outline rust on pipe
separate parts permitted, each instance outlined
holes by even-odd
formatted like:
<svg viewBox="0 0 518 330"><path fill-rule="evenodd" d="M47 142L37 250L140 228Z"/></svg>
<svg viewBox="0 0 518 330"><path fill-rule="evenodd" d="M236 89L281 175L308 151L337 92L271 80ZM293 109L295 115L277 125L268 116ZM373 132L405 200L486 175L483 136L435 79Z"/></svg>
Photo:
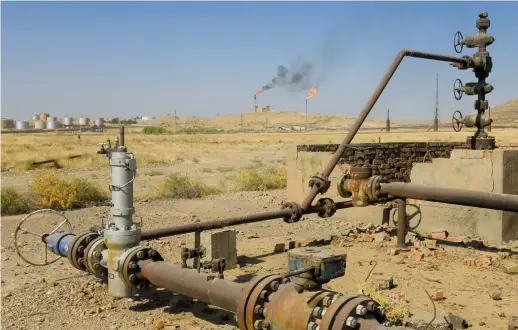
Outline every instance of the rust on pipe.
<svg viewBox="0 0 518 330"><path fill-rule="evenodd" d="M191 223L182 225L151 230L142 232L141 240L148 240L177 235L221 228L243 224L275 219L282 218L286 216L290 216L292 211L289 209L283 209L285 210L272 211L243 216L239 216L230 218L196 223ZM352 201L343 201L335 204L337 209L342 209L352 207ZM317 213L323 209L318 207L313 207L304 214Z"/></svg>
<svg viewBox="0 0 518 330"><path fill-rule="evenodd" d="M350 144L385 88L405 56L434 60L467 65L467 59L456 57L410 50L404 49L398 53L396 57L374 92L363 109L360 113L337 150L336 150L328 164L321 175L326 178L328 178L340 159L345 150L347 145ZM319 192L319 189L315 184L300 205L304 210L310 207L311 204Z"/></svg>
<svg viewBox="0 0 518 330"><path fill-rule="evenodd" d="M470 190L449 188L436 186L432 186L412 183L404 183L394 182L392 183L382 184L380 190L381 194L388 194L399 197L443 203L498 210L514 212L518 212L518 195L502 194L483 192Z"/></svg>
<svg viewBox="0 0 518 330"><path fill-rule="evenodd" d="M396 247L400 249L405 249L406 247L405 239L406 233L406 200L404 199L399 199L397 200L398 206L398 217L397 238L397 243Z"/></svg>
<svg viewBox="0 0 518 330"><path fill-rule="evenodd" d="M193 269L188 269L163 262L152 262L142 266L140 273L154 285L201 301L224 309L233 312L237 312L237 305L244 287L244 285L226 280L215 278L213 274L199 273Z"/></svg>

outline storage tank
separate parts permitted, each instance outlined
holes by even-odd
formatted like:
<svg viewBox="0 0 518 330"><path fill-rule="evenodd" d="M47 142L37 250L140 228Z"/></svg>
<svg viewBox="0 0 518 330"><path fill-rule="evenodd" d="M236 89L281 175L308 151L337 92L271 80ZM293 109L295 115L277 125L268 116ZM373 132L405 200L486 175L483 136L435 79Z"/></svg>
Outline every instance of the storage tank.
<svg viewBox="0 0 518 330"><path fill-rule="evenodd" d="M34 128L37 129L44 129L45 127L44 122L40 120L36 120L34 123Z"/></svg>
<svg viewBox="0 0 518 330"><path fill-rule="evenodd" d="M58 119L54 116L50 116L48 117L47 118L47 122L56 122L57 120Z"/></svg>
<svg viewBox="0 0 518 330"><path fill-rule="evenodd" d="M99 118L95 119L95 121L94 125L97 127L103 128L104 126L104 118L100 117L102 118Z"/></svg>
<svg viewBox="0 0 518 330"><path fill-rule="evenodd" d="M66 126L73 126L73 118L71 117L66 117L64 118L63 119L63 125Z"/></svg>
<svg viewBox="0 0 518 330"><path fill-rule="evenodd" d="M41 113L39 119L43 121L46 121L49 116L50 115L46 113L42 113L42 115Z"/></svg>
<svg viewBox="0 0 518 330"><path fill-rule="evenodd" d="M89 118L82 117L80 118L79 119L79 125L82 126L88 126L90 121Z"/></svg>
<svg viewBox="0 0 518 330"><path fill-rule="evenodd" d="M10 129L15 127L15 124L13 120L12 119L8 119L2 118L1 121L1 128L4 129Z"/></svg>
<svg viewBox="0 0 518 330"><path fill-rule="evenodd" d="M16 129L19 130L27 129L29 128L29 124L28 121L19 120L21 121L16 121Z"/></svg>
<svg viewBox="0 0 518 330"><path fill-rule="evenodd" d="M35 120L40 120L40 115L37 114L32 116L32 120L37 121Z"/></svg>
<svg viewBox="0 0 518 330"><path fill-rule="evenodd" d="M47 121L46 124L46 128L49 129L56 129L60 127L60 123L57 121Z"/></svg>

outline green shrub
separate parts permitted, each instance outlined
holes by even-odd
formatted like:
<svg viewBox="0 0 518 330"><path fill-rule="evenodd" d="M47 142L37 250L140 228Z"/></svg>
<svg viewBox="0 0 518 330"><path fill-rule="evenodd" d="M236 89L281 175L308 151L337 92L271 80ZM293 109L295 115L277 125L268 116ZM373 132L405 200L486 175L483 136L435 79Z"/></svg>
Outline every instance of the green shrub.
<svg viewBox="0 0 518 330"><path fill-rule="evenodd" d="M142 133L145 134L164 134L168 132L166 128L162 127L151 126L147 126L142 129Z"/></svg>
<svg viewBox="0 0 518 330"><path fill-rule="evenodd" d="M11 215L15 214L26 213L30 211L30 205L28 201L12 187L1 187L1 215Z"/></svg>
<svg viewBox="0 0 518 330"><path fill-rule="evenodd" d="M163 197L187 199L198 198L205 196L217 194L221 192L218 188L208 186L201 182L188 177L189 176L177 173L169 174L166 179L159 184L157 188L157 197Z"/></svg>
<svg viewBox="0 0 518 330"><path fill-rule="evenodd" d="M254 165L241 169L236 173L235 180L237 190L244 191L259 191L277 189L285 188L287 185L287 172L285 168L270 166L266 167L252 166Z"/></svg>
<svg viewBox="0 0 518 330"><path fill-rule="evenodd" d="M108 195L97 186L86 179L82 178L73 178L72 183L76 190L77 202L81 207L88 206L99 205L109 200Z"/></svg>
<svg viewBox="0 0 518 330"><path fill-rule="evenodd" d="M186 128L181 128L177 130L177 133L192 134L212 134L224 132L223 130L215 128L199 127L190 127Z"/></svg>

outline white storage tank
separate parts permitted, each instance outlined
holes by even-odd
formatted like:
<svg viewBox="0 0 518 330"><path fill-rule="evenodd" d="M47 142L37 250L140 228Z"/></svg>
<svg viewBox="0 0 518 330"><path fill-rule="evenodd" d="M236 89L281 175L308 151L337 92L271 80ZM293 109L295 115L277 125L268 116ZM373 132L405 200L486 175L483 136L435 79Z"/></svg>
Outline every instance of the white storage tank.
<svg viewBox="0 0 518 330"><path fill-rule="evenodd" d="M45 127L44 122L40 120L36 120L34 123L34 128L37 129L44 129Z"/></svg>
<svg viewBox="0 0 518 330"><path fill-rule="evenodd" d="M29 128L29 124L28 121L19 120L21 121L16 121L16 129L18 130L27 129Z"/></svg>
<svg viewBox="0 0 518 330"><path fill-rule="evenodd" d="M90 122L89 118L84 117L80 117L79 120L79 125L82 126L88 126Z"/></svg>
<svg viewBox="0 0 518 330"><path fill-rule="evenodd" d="M57 121L47 121L46 124L46 128L49 129L56 129L60 127L60 123Z"/></svg>
<svg viewBox="0 0 518 330"><path fill-rule="evenodd" d="M39 120L40 120L40 116L41 115L37 114L32 116L32 120L36 120L34 121Z"/></svg>
<svg viewBox="0 0 518 330"><path fill-rule="evenodd" d="M104 118L100 117L102 118L99 118L95 119L94 125L97 127L103 128L104 126Z"/></svg>
<svg viewBox="0 0 518 330"><path fill-rule="evenodd" d="M63 122L64 126L73 126L73 118L71 117L65 117L64 119L63 117Z"/></svg>
<svg viewBox="0 0 518 330"><path fill-rule="evenodd" d="M58 119L54 116L50 116L48 117L47 118L47 122L56 122L57 120Z"/></svg>

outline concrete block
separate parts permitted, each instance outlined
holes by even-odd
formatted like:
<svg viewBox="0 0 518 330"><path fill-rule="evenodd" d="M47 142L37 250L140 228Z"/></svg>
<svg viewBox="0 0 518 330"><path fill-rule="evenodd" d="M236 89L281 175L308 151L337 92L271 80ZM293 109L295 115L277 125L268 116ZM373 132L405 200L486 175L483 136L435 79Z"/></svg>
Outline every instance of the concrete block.
<svg viewBox="0 0 518 330"><path fill-rule="evenodd" d="M518 150L506 149L496 149L491 151L471 150L453 150L450 159L436 159L431 163L414 164L411 173L411 182L415 183L497 193L518 194ZM478 236L485 240L498 244L518 238L518 214L511 212L506 212L423 201L411 201L420 207L422 218L422 222L417 230L424 232L430 231L437 227L445 227L449 233L457 236L461 235Z"/></svg>
<svg viewBox="0 0 518 330"><path fill-rule="evenodd" d="M201 233L200 245L206 249L206 256L201 260L206 261L224 257L226 265L225 269L228 270L233 269L237 267L237 254L236 231L229 229L230 230L210 231L206 231ZM187 263L189 267L193 267L193 259L189 259Z"/></svg>

